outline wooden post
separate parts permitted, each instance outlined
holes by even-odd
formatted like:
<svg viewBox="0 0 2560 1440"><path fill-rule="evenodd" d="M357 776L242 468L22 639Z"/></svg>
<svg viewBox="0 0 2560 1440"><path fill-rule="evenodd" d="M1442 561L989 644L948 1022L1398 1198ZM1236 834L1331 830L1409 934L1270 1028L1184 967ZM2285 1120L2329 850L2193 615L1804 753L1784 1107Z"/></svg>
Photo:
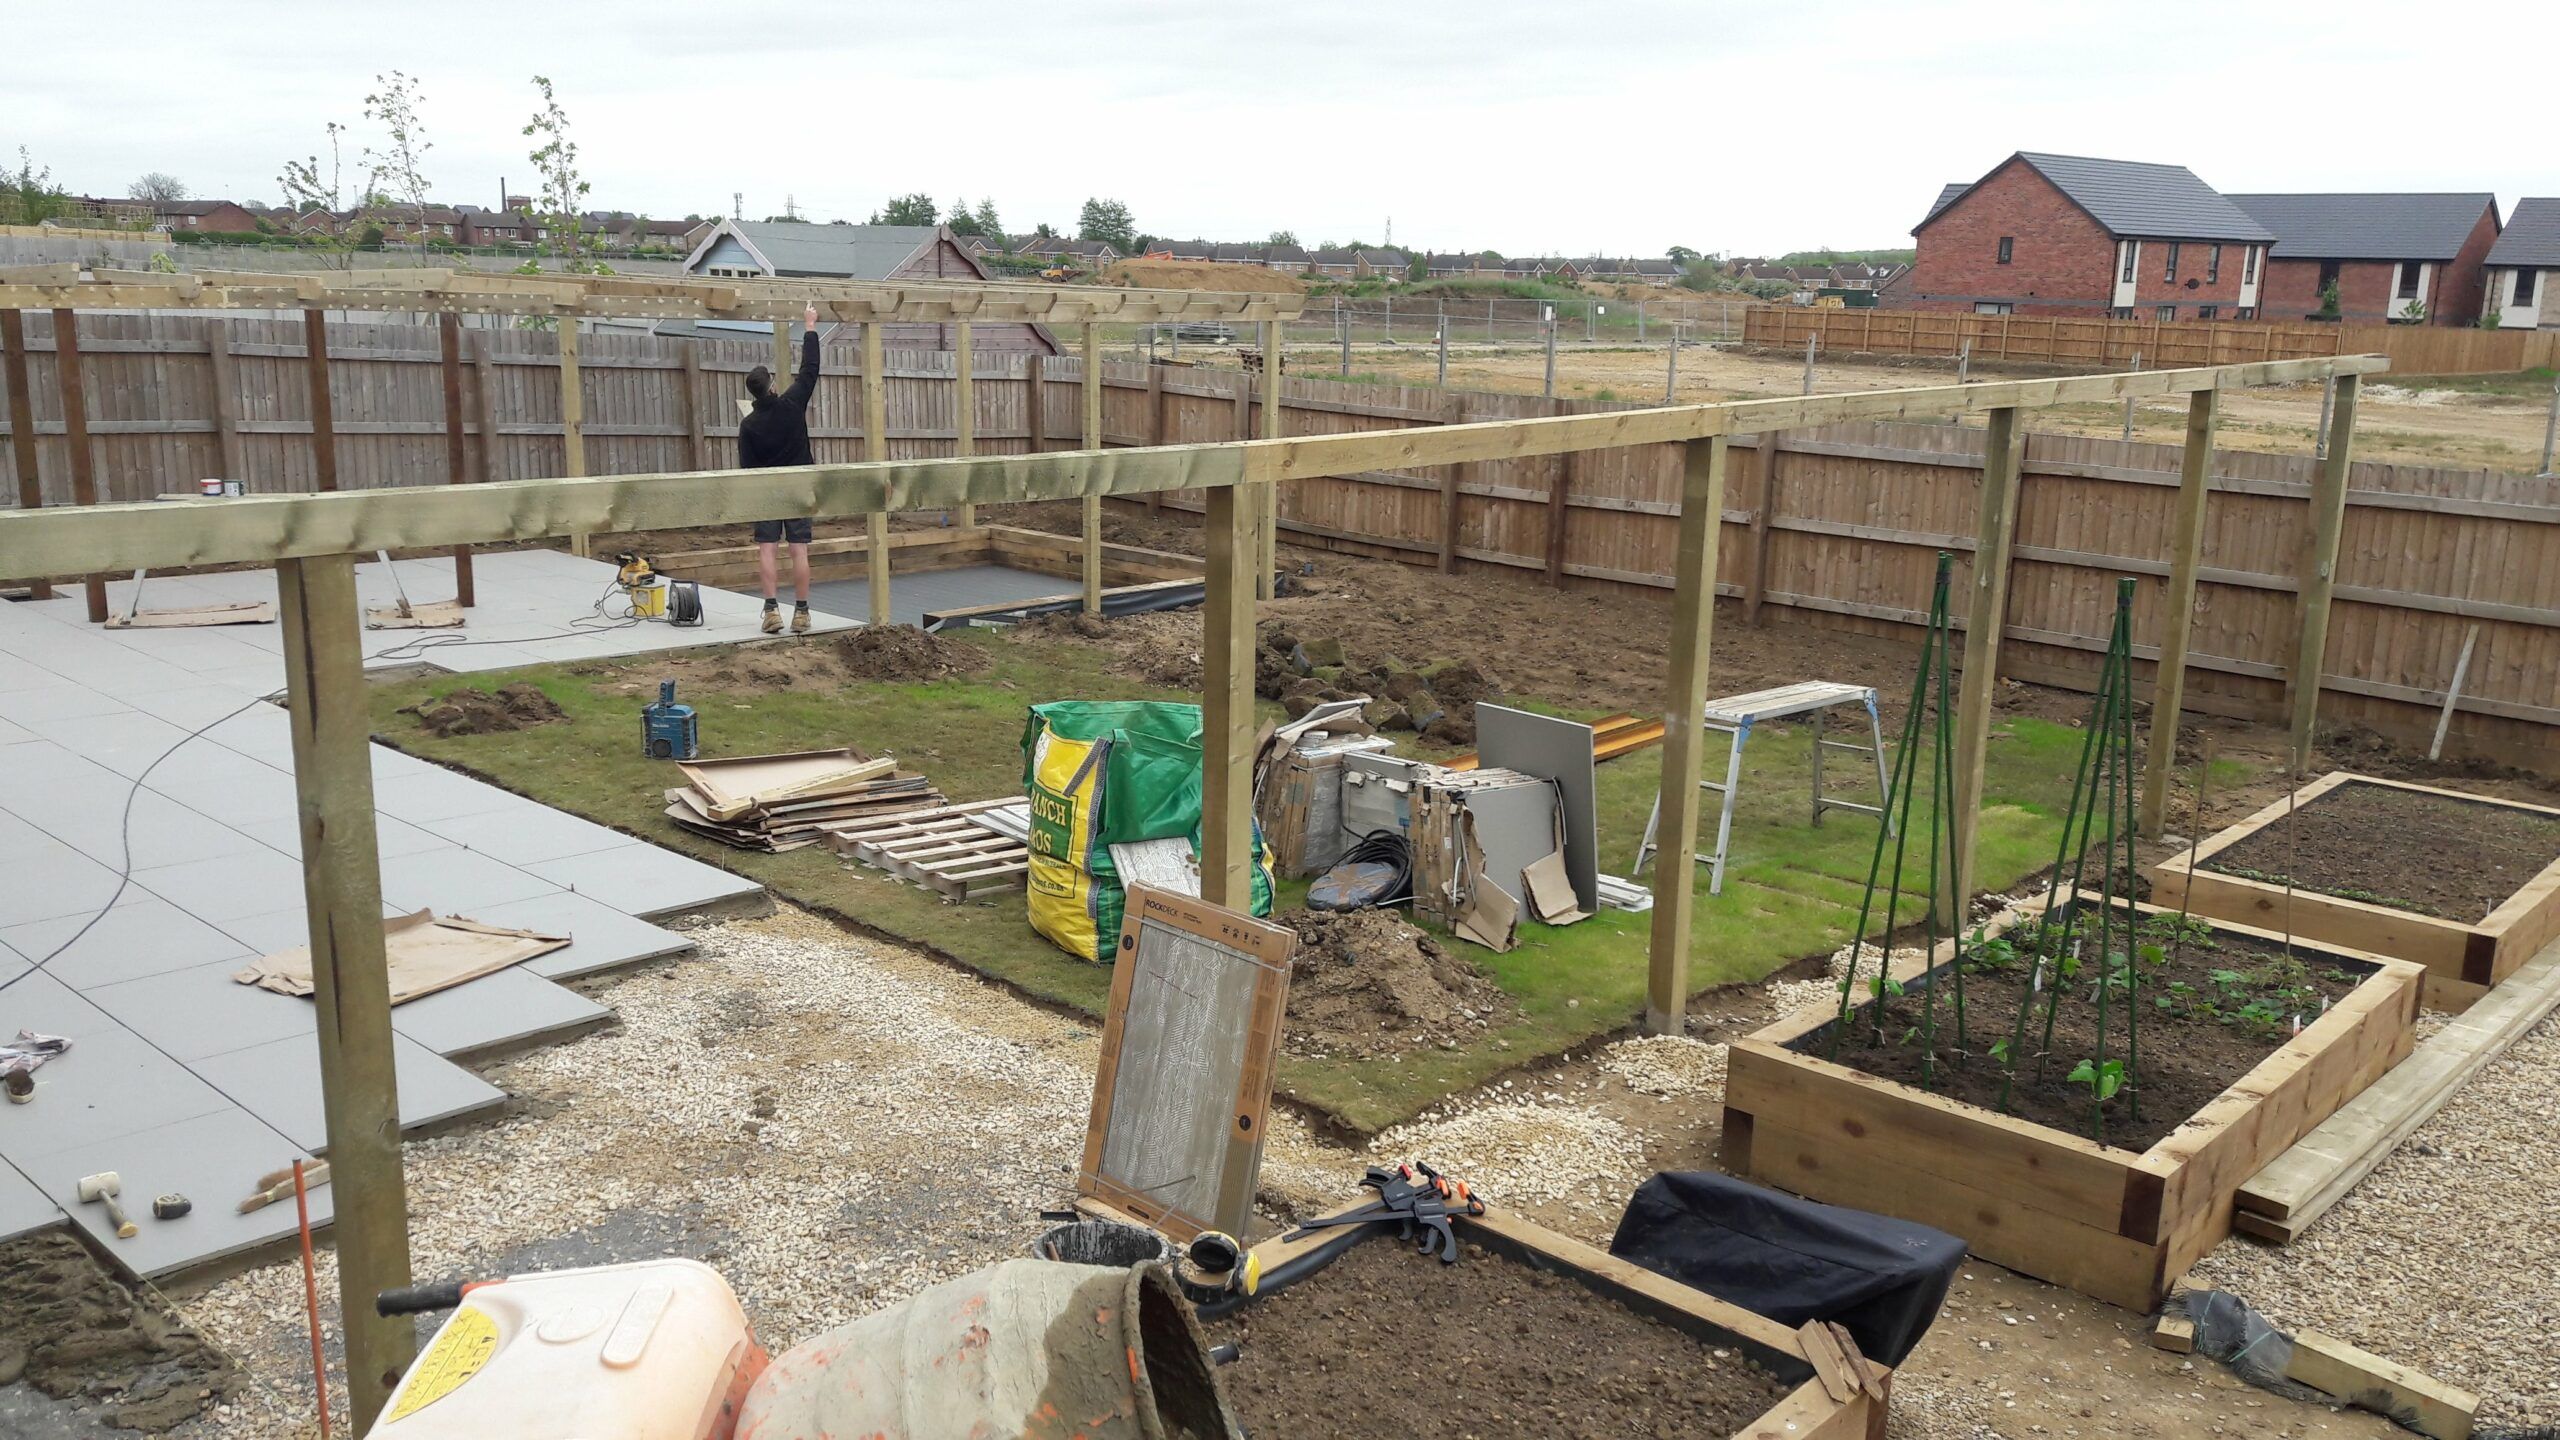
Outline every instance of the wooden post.
<svg viewBox="0 0 2560 1440"><path fill-rule="evenodd" d="M2299 589L2299 644L2289 683L2292 772L2298 777L2306 772L2313 745L2337 557L2342 533L2360 376L2344 373L2333 378L2335 396L2326 433L2326 451L2311 494L2311 534Z"/></svg>
<svg viewBox="0 0 2560 1440"><path fill-rule="evenodd" d="M1955 882L1946 894L1970 898L1974 871L1974 850L1994 697L2015 526L2019 472L2024 433L2016 407L2000 407L1987 412L1985 461L1980 494L1977 545L1974 553L1955 741L1955 814L1960 824Z"/></svg>
<svg viewBox="0 0 2560 1440"><path fill-rule="evenodd" d="M498 431L496 413L493 351L495 343L494 333L483 331L472 348L472 398L477 417L475 449L479 465L479 483L488 483L499 478L496 454Z"/></svg>
<svg viewBox="0 0 2560 1440"><path fill-rule="evenodd" d="M89 434L83 370L78 342L76 312L66 308L52 311L58 378L64 417L66 451L73 504L94 506L99 500L93 450ZM84 583L89 622L101 624L109 617L105 582L93 576Z"/></svg>
<svg viewBox="0 0 2560 1440"><path fill-rule="evenodd" d="M1453 574L1462 515L1461 508L1465 478L1474 473L1474 465L1468 463L1446 465L1442 482L1439 543L1437 567L1440 574ZM1465 423L1465 402L1456 396L1445 400L1444 424Z"/></svg>
<svg viewBox="0 0 2560 1440"><path fill-rule="evenodd" d="M577 317L565 314L558 317L558 364L564 450L564 476L582 477L588 474L583 431L583 397L579 357L580 342ZM570 553L582 558L590 554L589 536L583 532L572 532L569 536Z"/></svg>
<svg viewBox="0 0 2560 1440"><path fill-rule="evenodd" d="M1644 1030L1649 1034L1680 1034L1684 1031L1695 878L1695 842L1700 810L1704 709L1708 694L1716 574L1729 441L1726 436L1685 442L1683 493L1672 614L1669 685L1659 797L1658 848L1653 859L1653 894Z"/></svg>
<svg viewBox="0 0 2560 1440"><path fill-rule="evenodd" d="M1101 361L1097 325L1086 321L1081 330L1081 390L1082 406L1081 449L1099 452L1105 447ZM1083 608L1086 614L1100 615L1102 608L1101 496L1089 493L1081 498L1081 545Z"/></svg>
<svg viewBox="0 0 2560 1440"><path fill-rule="evenodd" d="M1036 349L1025 357L1025 421L1028 453L1039 454L1045 450L1045 385L1043 373L1044 354Z"/></svg>
<svg viewBox="0 0 2560 1440"><path fill-rule="evenodd" d="M1255 592L1258 599L1276 598L1277 568L1277 534L1279 526L1278 489L1276 481L1265 481L1255 493ZM1282 342L1284 321L1277 319L1264 322L1264 359L1261 384L1263 408L1261 432L1264 439L1283 438L1285 430Z"/></svg>
<svg viewBox="0 0 2560 1440"><path fill-rule="evenodd" d="M1750 573L1746 576L1743 609L1744 624L1758 625L1770 570L1771 533L1779 498L1784 431L1772 430L1761 434L1757 458L1761 469L1761 501L1749 521L1753 542Z"/></svg>
<svg viewBox="0 0 2560 1440"><path fill-rule="evenodd" d="M885 326L882 321L874 320L864 323L862 342L862 401L865 461L876 462L887 459ZM875 511L867 516L866 574L870 624L893 624L889 522L886 511Z"/></svg>
<svg viewBox="0 0 2560 1440"><path fill-rule="evenodd" d="M315 472L315 489L324 493L338 490L333 389L331 384L325 311L316 308L304 311L306 338L306 371Z"/></svg>
<svg viewBox="0 0 2560 1440"><path fill-rule="evenodd" d="M227 319L219 315L208 318L207 334L211 395L221 473L226 478L246 479L247 467L238 426L239 395L235 360L231 350Z"/></svg>
<svg viewBox="0 0 2560 1440"><path fill-rule="evenodd" d="M954 326L955 367L954 374L955 456L965 457L975 454L975 427L976 409L973 368L973 324L963 319ZM976 509L973 503L964 502L958 508L958 523L963 529L976 526Z"/></svg>
<svg viewBox="0 0 2560 1440"><path fill-rule="evenodd" d="M2191 394L2174 527L2162 639L2155 673L2148 745L2138 819L2140 834L2155 839L2162 833L2183 698L2183 685L2190 638L2214 445L2218 422L2218 390L2206 389Z"/></svg>
<svg viewBox="0 0 2560 1440"><path fill-rule="evenodd" d="M1159 448L1168 442L1167 398L1164 382L1164 367L1150 363L1147 368L1147 445ZM1146 495L1148 508L1153 513L1161 510L1162 492L1151 491Z"/></svg>
<svg viewBox="0 0 2560 1440"><path fill-rule="evenodd" d="M1569 452L1557 457L1558 462L1548 495L1545 573L1548 584L1560 587L1564 576L1567 522L1570 498L1577 475L1580 452Z"/></svg>
<svg viewBox="0 0 2560 1440"><path fill-rule="evenodd" d="M412 1282L369 743L370 728L352 555L278 561L277 569L325 1119L335 1212L333 1225L350 1407L355 1431L367 1430L415 1354L413 1321L375 1315L374 1296Z"/></svg>
<svg viewBox="0 0 2560 1440"><path fill-rule="evenodd" d="M11 449L17 476L18 505L27 511L41 508L43 502L38 461L38 451L23 313L16 310L0 310L0 366L5 366L5 391L11 422ZM38 580L30 586L30 599L50 599L52 586Z"/></svg>
<svg viewBox="0 0 2560 1440"><path fill-rule="evenodd" d="M685 466L694 469L714 468L708 456L700 390L700 361L695 345L686 341L679 349L678 404L685 436Z"/></svg>
<svg viewBox="0 0 2560 1440"><path fill-rule="evenodd" d="M1254 752L1254 595L1250 484L1211 486L1204 491L1205 587L1203 642L1204 708L1201 881L1204 900L1243 912L1251 901L1252 839L1252 767Z"/></svg>
<svg viewBox="0 0 2560 1440"><path fill-rule="evenodd" d="M443 387L443 413L448 483L458 485L469 482L463 407L462 338L459 314L447 312L439 317L440 358ZM465 543L452 548L457 603L468 609L476 604L471 547ZM217 337L215 343L219 348L225 343Z"/></svg>

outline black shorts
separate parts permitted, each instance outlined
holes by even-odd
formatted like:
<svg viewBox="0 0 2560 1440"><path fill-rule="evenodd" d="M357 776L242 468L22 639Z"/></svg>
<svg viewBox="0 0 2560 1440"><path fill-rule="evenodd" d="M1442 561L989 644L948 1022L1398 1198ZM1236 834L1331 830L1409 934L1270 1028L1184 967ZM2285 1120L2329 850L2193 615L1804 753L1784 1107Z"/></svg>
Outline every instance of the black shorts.
<svg viewBox="0 0 2560 1440"><path fill-rule="evenodd" d="M753 541L761 545L787 542L793 544L809 544L812 538L812 523L807 517L791 519L754 522Z"/></svg>

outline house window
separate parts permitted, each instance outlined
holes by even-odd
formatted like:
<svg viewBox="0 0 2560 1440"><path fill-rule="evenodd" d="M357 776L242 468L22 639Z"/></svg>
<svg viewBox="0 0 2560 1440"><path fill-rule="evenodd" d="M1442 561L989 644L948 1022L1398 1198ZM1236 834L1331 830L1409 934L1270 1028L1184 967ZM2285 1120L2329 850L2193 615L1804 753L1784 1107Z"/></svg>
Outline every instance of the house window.
<svg viewBox="0 0 2560 1440"><path fill-rule="evenodd" d="M2255 284L2257 279L2258 246L2246 247L2244 258L2244 283Z"/></svg>
<svg viewBox="0 0 2560 1440"><path fill-rule="evenodd" d="M1999 238L1997 246L1997 263L2003 265L2011 264L2013 257L2014 237L2004 236Z"/></svg>
<svg viewBox="0 0 2560 1440"><path fill-rule="evenodd" d="M2176 242L2170 242L2166 247L2166 256L2164 280L2173 282L2177 279L2182 246Z"/></svg>
<svg viewBox="0 0 2560 1440"><path fill-rule="evenodd" d="M1975 303L1973 308L1975 314L2008 316L2014 313L2014 305L2010 302L1995 302L1981 301Z"/></svg>
<svg viewBox="0 0 2560 1440"><path fill-rule="evenodd" d="M2246 321L2258 319L2258 311L2256 307L2242 306L2235 311L2235 318Z"/></svg>
<svg viewBox="0 0 2560 1440"><path fill-rule="evenodd" d="M2511 292L2510 304L2521 307L2529 307L2534 304L2536 283L2538 272L2531 268L2518 268L2514 273L2514 281Z"/></svg>
<svg viewBox="0 0 2560 1440"><path fill-rule="evenodd" d="M2207 284L2218 283L2223 246L2216 244L2209 248L2208 264L2205 280Z"/></svg>
<svg viewBox="0 0 2560 1440"><path fill-rule="evenodd" d="M2123 244L2123 258L2120 276L2120 282L2129 284L2134 282L2137 250L2137 242L2128 241Z"/></svg>
<svg viewBox="0 0 2560 1440"><path fill-rule="evenodd" d="M2159 322L2174 322L2177 317L2177 308L2175 304L2158 305L2155 310L2155 320Z"/></svg>
<svg viewBox="0 0 2560 1440"><path fill-rule="evenodd" d="M2418 297L2421 269L2417 262L2404 262L2400 265L2396 295L2401 300L2413 300Z"/></svg>
<svg viewBox="0 0 2560 1440"><path fill-rule="evenodd" d="M2212 321L2218 317L2218 305L2200 305L2197 310L2195 318L2200 321Z"/></svg>
<svg viewBox="0 0 2560 1440"><path fill-rule="evenodd" d="M2115 307L2108 310L2108 318L2112 320L2130 320L2134 317L2131 307Z"/></svg>

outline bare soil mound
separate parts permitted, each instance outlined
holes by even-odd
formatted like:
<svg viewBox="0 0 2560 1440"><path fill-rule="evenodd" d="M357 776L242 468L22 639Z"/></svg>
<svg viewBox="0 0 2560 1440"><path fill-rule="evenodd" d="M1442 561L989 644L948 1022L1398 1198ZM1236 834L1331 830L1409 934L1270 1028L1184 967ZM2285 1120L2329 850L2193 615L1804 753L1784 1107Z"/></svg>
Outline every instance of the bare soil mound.
<svg viewBox="0 0 2560 1440"><path fill-rule="evenodd" d="M1375 909L1334 913L1298 909L1275 917L1299 935L1285 1019L1284 1044L1293 1054L1363 1058L1468 1043L1514 1016L1517 1005L1479 968L1391 910Z"/></svg>
<svg viewBox="0 0 2560 1440"><path fill-rule="evenodd" d="M1202 620L1197 608L1104 618L1073 612L1036 616L1016 627L1016 633L1026 639L1066 638L1095 645L1112 653L1116 670L1151 685L1197 694L1204 685Z"/></svg>
<svg viewBox="0 0 2560 1440"><path fill-rule="evenodd" d="M568 721L568 716L550 697L530 682L516 682L502 687L494 693L467 686L406 709L422 726L440 738L465 735L516 731L542 724Z"/></svg>
<svg viewBox="0 0 2560 1440"><path fill-rule="evenodd" d="M52 1231L28 1236L0 1248L0 1386L23 1380L53 1399L98 1406L95 1418L111 1426L160 1434L193 1417L231 1388L237 1373L221 1355L164 1310L141 1303L68 1235Z"/></svg>
<svg viewBox="0 0 2560 1440"><path fill-rule="evenodd" d="M1102 276L1111 285L1140 288L1180 289L1232 293L1304 293L1307 285L1302 277L1248 264L1162 260L1130 259L1106 267Z"/></svg>

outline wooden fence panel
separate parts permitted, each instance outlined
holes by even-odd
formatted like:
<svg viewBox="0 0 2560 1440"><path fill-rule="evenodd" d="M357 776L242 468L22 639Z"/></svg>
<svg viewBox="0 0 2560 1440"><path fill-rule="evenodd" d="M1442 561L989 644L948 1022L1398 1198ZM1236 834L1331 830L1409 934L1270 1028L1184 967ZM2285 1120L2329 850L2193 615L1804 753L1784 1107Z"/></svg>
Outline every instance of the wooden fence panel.
<svg viewBox="0 0 2560 1440"><path fill-rule="evenodd" d="M2331 324L2269 321L2177 322L2048 316L1988 316L1953 313L1756 306L1745 312L1744 343L1800 353L1809 335L1823 352L1954 357L1970 340L1974 359L2055 365L2079 369L2129 368L2138 355L2145 368L2177 368L2368 353L2387 354L2397 373L2414 375L2512 372L2560 364L2560 332L2355 323Z"/></svg>

